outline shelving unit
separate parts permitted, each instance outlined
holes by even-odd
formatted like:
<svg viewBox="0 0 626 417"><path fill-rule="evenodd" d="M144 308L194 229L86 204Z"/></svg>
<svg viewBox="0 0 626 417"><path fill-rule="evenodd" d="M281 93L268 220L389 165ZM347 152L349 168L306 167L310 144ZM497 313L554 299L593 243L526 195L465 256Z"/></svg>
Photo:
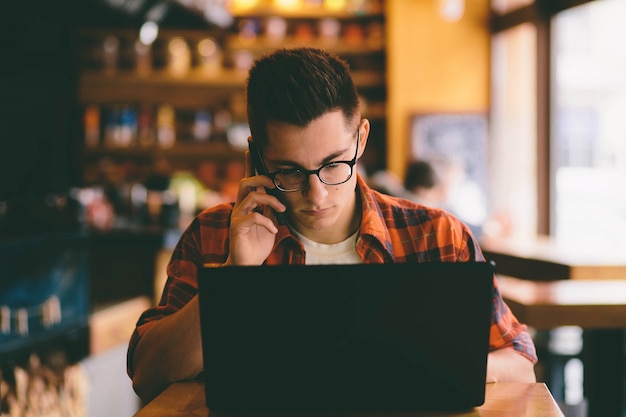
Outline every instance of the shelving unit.
<svg viewBox="0 0 626 417"><path fill-rule="evenodd" d="M79 99L82 103L112 104L138 101L156 103L166 101L176 107L186 108L203 107L210 107L229 100L233 94L243 94L245 84L246 74L236 70L225 69L216 74L208 76L198 71L191 71L183 78L173 76L164 71L155 72L148 77L141 76L128 72L110 76L94 71L85 72L81 75ZM362 70L353 72L353 78L357 88L363 89L384 87L385 77L381 72ZM365 117L384 118L383 103L373 103L370 110L366 111ZM257 51L274 49L269 47L257 47Z"/></svg>
<svg viewBox="0 0 626 417"><path fill-rule="evenodd" d="M78 99L83 108L94 106L100 109L99 141L83 146L83 169L86 185L98 184L99 162L106 159L115 163L133 165L140 180L148 174L157 159L165 157L174 170L197 171L199 164L214 164L217 177L210 186L218 186L232 162L242 163L244 146L240 141L233 144L228 139L226 125L221 128L212 127L211 139L200 141L194 140L192 133L195 112L202 110L211 114L215 123L219 113L227 115L226 123L246 125L245 104L245 84L248 68L237 59L238 54L247 54L248 62L278 47L305 45L323 48L339 55L350 64L354 80L363 101L363 116L368 118L374 127L363 162L369 171L384 168L386 161L386 104L385 44L383 36L384 14L380 3L372 2L368 10L330 11L320 6L310 6L295 10L281 10L268 6L231 10L235 22L227 29L188 30L170 29L161 30L152 46L150 71L141 72L136 69L134 46L139 34L139 30L111 28L86 28L78 32L78 43L80 68ZM154 109L163 104L171 105L175 110L176 141L172 146L159 146L157 139L147 146L141 146L136 138L114 146L104 140L106 113L116 107L124 106L136 109L148 105ZM188 72L174 74L168 66L168 44L176 37L184 39L190 53ZM219 67L208 72L201 64L201 58L195 48L201 40L211 38L217 44L221 54ZM341 32L333 40L314 32L312 37L302 37L297 25L305 25L316 32L322 19L331 19L343 30L351 27L356 36ZM109 35L117 38L118 54L116 67L106 72L103 43ZM285 34L279 39L269 36L265 25L269 19L281 18L285 25ZM253 36L244 36L243 24L252 22L257 29Z"/></svg>

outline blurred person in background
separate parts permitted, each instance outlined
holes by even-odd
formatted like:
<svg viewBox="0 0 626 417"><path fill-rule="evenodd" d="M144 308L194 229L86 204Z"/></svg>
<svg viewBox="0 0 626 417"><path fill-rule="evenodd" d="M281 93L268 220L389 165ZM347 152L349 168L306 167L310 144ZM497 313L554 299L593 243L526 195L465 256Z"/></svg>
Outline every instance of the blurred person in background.
<svg viewBox="0 0 626 417"><path fill-rule="evenodd" d="M483 224L486 220L487 212L482 197L482 193L478 186L467 178L462 166L444 158L413 160L407 167L403 184L406 191L404 197L427 206L443 208L451 213L468 225L476 238L480 239L483 234Z"/></svg>

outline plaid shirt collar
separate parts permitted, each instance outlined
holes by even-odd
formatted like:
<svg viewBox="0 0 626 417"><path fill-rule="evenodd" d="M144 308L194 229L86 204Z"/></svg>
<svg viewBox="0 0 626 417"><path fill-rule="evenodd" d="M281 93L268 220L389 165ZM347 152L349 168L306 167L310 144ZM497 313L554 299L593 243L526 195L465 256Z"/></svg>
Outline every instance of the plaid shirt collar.
<svg viewBox="0 0 626 417"><path fill-rule="evenodd" d="M357 240L357 252L366 263L372 263L393 262L394 257L390 234L384 221L379 205L376 200L372 190L361 176L357 173L357 192L360 197L362 211L361 218L361 223ZM286 262L290 263L304 263L304 249L301 243L291 231L287 225L281 225L276 238L274 250L266 262L270 264Z"/></svg>

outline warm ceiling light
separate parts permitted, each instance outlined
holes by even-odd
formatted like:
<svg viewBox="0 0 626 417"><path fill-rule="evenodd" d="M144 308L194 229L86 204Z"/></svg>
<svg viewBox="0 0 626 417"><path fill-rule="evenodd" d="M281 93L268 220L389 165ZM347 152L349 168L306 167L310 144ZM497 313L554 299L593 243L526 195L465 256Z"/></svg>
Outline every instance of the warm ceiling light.
<svg viewBox="0 0 626 417"><path fill-rule="evenodd" d="M252 8L258 5L259 1L257 0L234 0L233 3L234 9L239 10Z"/></svg>
<svg viewBox="0 0 626 417"><path fill-rule="evenodd" d="M325 8L329 10L333 10L335 11L344 9L346 6L346 0L325 0L324 3Z"/></svg>
<svg viewBox="0 0 626 417"><path fill-rule="evenodd" d="M464 13L465 9L465 0L438 0L439 12L442 18L447 21L451 22L455 22L461 19Z"/></svg>
<svg viewBox="0 0 626 417"><path fill-rule="evenodd" d="M141 41L144 45L151 45L156 39L158 35L158 30L159 30L158 26L155 22L151 21L147 21L141 26L140 30L139 37Z"/></svg>
<svg viewBox="0 0 626 417"><path fill-rule="evenodd" d="M282 9L294 9L300 6L300 1L298 0L274 0L274 4L277 8Z"/></svg>

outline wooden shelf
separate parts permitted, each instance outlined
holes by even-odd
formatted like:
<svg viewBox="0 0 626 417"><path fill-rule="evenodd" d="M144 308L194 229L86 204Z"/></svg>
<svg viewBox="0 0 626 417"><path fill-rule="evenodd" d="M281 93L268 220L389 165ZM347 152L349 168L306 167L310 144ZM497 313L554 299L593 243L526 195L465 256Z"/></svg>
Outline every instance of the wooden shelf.
<svg viewBox="0 0 626 417"><path fill-rule="evenodd" d="M287 19L311 19L334 18L342 20L349 19L366 19L376 17L382 17L383 15L380 5L374 6L372 10L365 11L357 10L351 11L343 9L339 10L334 10L322 7L316 5L307 7L295 8L283 8L279 9L270 5L247 7L231 7L230 12L235 18L258 17L272 17L278 15Z"/></svg>
<svg viewBox="0 0 626 417"><path fill-rule="evenodd" d="M148 76L141 76L133 72L120 72L114 75L109 75L99 72L86 72L81 75L79 94L79 102L86 103L110 104L143 102L156 103L166 102L176 107L195 108L211 107L227 101L234 93L244 94L246 74L240 71L232 70L223 70L214 74L209 74L198 71L191 71L183 77L176 77L163 71L155 72ZM361 71L353 71L353 79L358 88L368 88L384 86L385 78L381 72L365 70Z"/></svg>
<svg viewBox="0 0 626 417"><path fill-rule="evenodd" d="M224 70L211 74L197 70L193 70L181 77L176 77L165 71L156 71L147 76L142 76L133 72L119 72L113 75L107 75L101 72L84 72L80 78L79 100L83 103L89 103L108 104L130 102L169 103L176 107L198 108L209 107L219 104L229 99L233 93L244 93L246 75L244 72Z"/></svg>
<svg viewBox="0 0 626 417"><path fill-rule="evenodd" d="M326 41L319 39L305 42L293 36L287 36L283 39L279 40L272 40L265 37L261 37L252 41L241 40L237 35L227 37L225 47L231 51L249 51L256 55L265 53L280 47L284 47L288 48L300 46L308 46L320 48L341 55L356 55L379 54L384 53L384 45L382 42L370 43L366 41L363 43L347 43L343 40L331 41Z"/></svg>
<svg viewBox="0 0 626 417"><path fill-rule="evenodd" d="M239 149L231 146L225 143L215 142L179 143L170 148L161 148L157 147L143 148L139 147L117 148L98 147L96 148L84 148L84 156L94 158L109 156L127 158L142 158L149 159L159 155L165 155L171 158L190 159L223 160L228 160L243 159L243 149Z"/></svg>

